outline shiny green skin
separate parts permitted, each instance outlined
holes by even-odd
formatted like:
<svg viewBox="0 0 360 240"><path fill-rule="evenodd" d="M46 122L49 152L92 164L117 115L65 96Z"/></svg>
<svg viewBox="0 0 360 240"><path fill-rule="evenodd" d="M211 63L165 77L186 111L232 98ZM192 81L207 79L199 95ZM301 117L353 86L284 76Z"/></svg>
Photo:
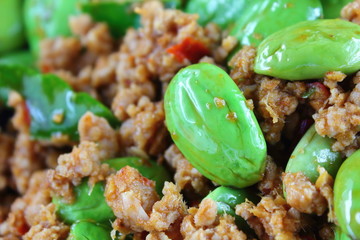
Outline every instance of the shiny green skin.
<svg viewBox="0 0 360 240"><path fill-rule="evenodd" d="M89 188L87 179L84 179L82 183L74 188L75 202L72 204L67 204L63 202L61 198L53 197L53 202L57 208L57 213L60 218L67 224L72 224L79 220L93 221L107 225L110 225L110 220L114 220L116 218L111 208L107 204L104 195L105 186L105 182L100 182L96 183L92 190Z"/></svg>
<svg viewBox="0 0 360 240"><path fill-rule="evenodd" d="M81 11L90 15L95 21L99 22L103 22L107 23L113 36L118 37L125 35L126 32L129 27L140 27L140 16L133 11L133 4L142 1L136 0L128 0L120 2L112 1L104 1L106 2L92 1L88 2L81 5ZM179 8L181 4L181 0L162 0L165 6L169 8Z"/></svg>
<svg viewBox="0 0 360 240"><path fill-rule="evenodd" d="M334 204L335 214L339 225L342 231L349 236L355 239L360 239L360 222L359 218L360 210L360 180L359 176L360 162L360 150L358 150L343 162L336 176L334 187Z"/></svg>
<svg viewBox="0 0 360 240"><path fill-rule="evenodd" d="M0 57L0 65L20 65L31 68L36 69L36 60L35 60L33 55L28 51L17 51L19 52L14 52L1 56Z"/></svg>
<svg viewBox="0 0 360 240"><path fill-rule="evenodd" d="M235 209L236 205L243 203L247 199L251 201L256 205L259 201L259 197L254 194L254 190L246 189L236 189L228 187L220 186L206 196L205 199L209 198L213 200L217 203L218 214L227 214L233 216L239 229L244 230L248 232L251 231L247 223L244 219L239 216L235 215Z"/></svg>
<svg viewBox="0 0 360 240"><path fill-rule="evenodd" d="M355 72L360 69L360 26L350 22L338 19L327 20L305 21L292 26L277 32L268 37L259 45L254 68L256 73L289 80L301 80L323 78L326 73L330 71L340 71L346 74L350 74Z"/></svg>
<svg viewBox="0 0 360 240"><path fill-rule="evenodd" d="M176 145L192 165L207 178L221 185L242 188L252 185L260 180L264 171L266 154L266 144L262 132L252 111L247 107L245 97L227 73L217 66L206 63L200 63L183 68L172 80L165 94L164 101L167 127ZM226 103L224 107L216 107L213 101L215 97L224 99ZM237 119L227 119L227 115L232 112L237 115Z"/></svg>
<svg viewBox="0 0 360 240"><path fill-rule="evenodd" d="M322 8L320 0L247 0L245 8L238 16L236 21L230 31L230 35L237 38L241 46L248 45L257 46L268 36L277 31L302 21L319 19L322 15Z"/></svg>
<svg viewBox="0 0 360 240"><path fill-rule="evenodd" d="M155 161L149 160L144 160L137 157L124 157L122 158L112 159L104 161L104 163L108 163L111 167L117 170L121 169L125 166L130 166L137 169L143 176L156 182L156 186L155 188L157 192L161 197L162 195L162 191L164 184L165 181L171 181L171 176L167 170L162 165L158 165Z"/></svg>
<svg viewBox="0 0 360 240"><path fill-rule="evenodd" d="M45 38L52 38L60 36L70 36L71 34L70 28L68 22L69 16L79 14L79 6L81 2L85 2L88 0L25 0L24 10L25 22L27 36L32 52L36 55L38 54L40 41Z"/></svg>
<svg viewBox="0 0 360 240"><path fill-rule="evenodd" d="M321 0L323 8L324 16L324 18L328 19L339 18L341 17L340 12L341 14L341 9L346 5L351 2L353 2L353 0Z"/></svg>
<svg viewBox="0 0 360 240"><path fill-rule="evenodd" d="M0 23L0 55L13 50L17 49L23 45L25 41L24 34L24 29L22 15L22 0L0 0L0 16L2 16Z"/></svg>
<svg viewBox="0 0 360 240"><path fill-rule="evenodd" d="M334 140L327 137L323 137L316 133L314 124L305 134L301 139L292 153L288 162L286 168L285 172L289 172L293 173L300 172L304 173L310 180L314 184L319 176L319 173L316 171L318 166L324 167L329 174L334 178L343 161L340 153L332 151L331 147L334 142Z"/></svg>
<svg viewBox="0 0 360 240"><path fill-rule="evenodd" d="M97 239L106 240L112 240L111 235L112 228L97 223L85 221L79 221L81 222L77 222L72 225L70 231L69 236L66 240L99 240Z"/></svg>
<svg viewBox="0 0 360 240"><path fill-rule="evenodd" d="M71 140L79 140L79 135L77 129L79 119L88 111L92 111L95 115L103 117L114 127L119 125L118 121L109 109L86 93L75 93L67 83L55 75L47 74L41 74L31 69L18 65L0 65L0 101L6 102L7 94L10 90L18 91L25 99L31 118L30 132L32 137L38 139L48 139L59 134L65 134L69 136ZM62 113L64 117L62 123L57 123L53 121L53 116L58 113Z"/></svg>
<svg viewBox="0 0 360 240"><path fill-rule="evenodd" d="M86 179L79 185L74 188L75 196L75 202L71 204L66 204L59 198L53 198L53 201L57 208L57 213L62 220L67 224L71 224L82 220L93 221L107 225L110 224L110 220L114 220L115 217L111 208L107 204L104 196L105 182L98 182L91 192ZM157 164L153 161L149 160L145 161L135 157L125 157L123 158L112 159L102 162L108 164L117 171L126 166L130 166L136 169L144 176L156 182L156 189L160 196L165 181L170 181L171 177L164 167Z"/></svg>
<svg viewBox="0 0 360 240"><path fill-rule="evenodd" d="M334 233L335 232L334 240L353 240L349 237L344 233L343 233L339 227L335 227Z"/></svg>
<svg viewBox="0 0 360 240"><path fill-rule="evenodd" d="M206 0L189 0L185 8L185 12L193 14L198 14L199 16L198 23L203 26L211 22L216 23L220 28L224 29L233 24L241 15L245 13L244 10L247 4L251 3L251 0L210 0L212 1Z"/></svg>

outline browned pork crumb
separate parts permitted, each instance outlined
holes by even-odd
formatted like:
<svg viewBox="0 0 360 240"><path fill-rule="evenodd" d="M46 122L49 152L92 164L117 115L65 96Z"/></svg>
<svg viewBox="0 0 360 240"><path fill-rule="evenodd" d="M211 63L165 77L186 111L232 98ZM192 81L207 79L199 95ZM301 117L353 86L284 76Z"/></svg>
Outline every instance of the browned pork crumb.
<svg viewBox="0 0 360 240"><path fill-rule="evenodd" d="M23 237L24 240L64 240L67 238L70 228L63 223L57 220L56 213L56 209L54 204L51 203L46 206L42 206L33 220L34 222L29 230Z"/></svg>
<svg viewBox="0 0 360 240"><path fill-rule="evenodd" d="M198 170L191 165L188 160L184 157L174 143L166 150L165 154L165 158L171 167L175 169L175 173L174 177L175 183L179 186L181 190L185 189L189 189L189 191L195 190L195 192L201 195L206 195L210 189L209 184L209 180L205 178L202 174L198 172Z"/></svg>
<svg viewBox="0 0 360 240"><path fill-rule="evenodd" d="M354 1L347 4L341 11L341 17L344 19L348 20L357 24L360 24L360 1L358 0L354 0Z"/></svg>
<svg viewBox="0 0 360 240"><path fill-rule="evenodd" d="M327 106L319 110L319 112L313 115L315 122L316 132L322 136L328 136L337 140L331 148L335 151L341 151L352 145L356 140L356 135L358 131L358 126L360 123L360 103L359 99L360 91L360 85L358 82L351 92L344 92L337 84L332 82L328 83L324 82L330 87L330 94L329 102ZM340 77L334 81L342 81Z"/></svg>
<svg viewBox="0 0 360 240"><path fill-rule="evenodd" d="M0 225L0 236L4 236L10 234L17 236L22 236L28 231L29 227L37 224L36 220L39 213L42 208L46 205L51 202L50 192L46 181L44 181L46 174L45 170L39 172L35 172L31 177L29 181L29 185L25 193L22 197L16 199L12 205L11 210L6 221Z"/></svg>
<svg viewBox="0 0 360 240"><path fill-rule="evenodd" d="M249 80L254 77L254 63L256 55L256 48L251 46L245 46L233 56L229 63L229 65L231 68L230 75L233 80L238 84L239 82Z"/></svg>
<svg viewBox="0 0 360 240"><path fill-rule="evenodd" d="M267 123L269 124L271 119L273 125L275 126L276 131L273 131L271 125L267 125L261 124L266 140L271 143L275 143L279 141L282 128L284 127L285 121L285 117L291 115L296 109L298 105L298 100L296 96L292 93L286 90L286 84L280 80L276 79L270 79L264 76L258 89L258 110L263 118L265 118Z"/></svg>
<svg viewBox="0 0 360 240"><path fill-rule="evenodd" d="M117 219L113 224L113 228L123 233L136 232L142 232L150 218L150 213L155 202L159 200L159 197L155 190L155 182L144 177L136 169L126 166L118 171L115 175L108 177L105 190L105 197L108 204L112 209Z"/></svg>
<svg viewBox="0 0 360 240"><path fill-rule="evenodd" d="M228 215L221 216L217 215L217 205L213 200L209 199L205 199L200 203L199 208L190 208L189 211L190 214L185 217L181 225L181 232L185 240L208 239L214 240L219 239L230 239L243 240L247 239L246 235L241 231L239 230L234 222L234 218Z"/></svg>
<svg viewBox="0 0 360 240"><path fill-rule="evenodd" d="M319 231L319 235L322 240L325 240L334 239L334 232L333 227L335 227L331 224L328 223L321 227L321 229Z"/></svg>
<svg viewBox="0 0 360 240"><path fill-rule="evenodd" d="M122 123L120 130L121 144L125 145L126 151L129 155L134 155L147 158L148 154L155 156L163 152L168 145L169 134L164 123L165 115L162 102L153 103L146 97L142 97L139 101L137 106L135 106L128 111L131 118Z"/></svg>
<svg viewBox="0 0 360 240"><path fill-rule="evenodd" d="M116 131L112 129L112 128L109 124L105 118L99 117L95 115L91 112L87 112L79 119L78 129L80 137L80 142L88 141L93 142L98 144L99 152L100 150L99 157L102 161L108 159L115 157L119 150L119 145Z"/></svg>
<svg viewBox="0 0 360 240"><path fill-rule="evenodd" d="M271 156L268 155L267 158L266 162L267 162L265 171L263 179L258 183L258 188L264 196L265 195L270 195L268 194L275 196L282 193L282 181L281 177L282 173L282 169L276 165Z"/></svg>
<svg viewBox="0 0 360 240"><path fill-rule="evenodd" d="M78 147L74 147L71 153L61 155L58 159L58 165L55 170L49 170L47 178L54 194L60 196L64 197L64 201L71 202L75 199L72 192L72 187L71 183L76 186L81 183L82 178L89 177L88 183L91 188L95 183L99 181L105 180L107 176L111 173L111 170L107 164L101 164L102 156L98 144L92 142L82 141Z"/></svg>
<svg viewBox="0 0 360 240"><path fill-rule="evenodd" d="M152 208L149 221L147 222L145 230L150 231L155 231L159 232L168 230L172 224L176 223L177 220L181 222L184 217L187 213L187 207L183 200L183 198L180 193L180 189L175 185L173 183L165 182L164 188L163 188L162 192L164 195L160 201L155 202Z"/></svg>
<svg viewBox="0 0 360 240"><path fill-rule="evenodd" d="M333 188L334 180L327 172L324 168L319 166L317 170L319 172L319 176L314 185L304 174L300 172L296 173L283 173L283 183L286 190L287 197L286 198L288 204L296 209L301 212L309 214L316 214L320 217L328 208L329 210L328 219L330 223L335 221L333 198Z"/></svg>
<svg viewBox="0 0 360 240"><path fill-rule="evenodd" d="M76 38L67 38L59 37L52 39L45 39L40 42L40 48L39 65L41 70L47 72L53 71L58 69L62 69L69 70L74 68L74 62L77 58L80 53L81 49L81 45L80 41Z"/></svg>
<svg viewBox="0 0 360 240"><path fill-rule="evenodd" d="M269 239L284 240L296 239L300 239L297 234L301 228L300 221L300 214L295 208L291 208L287 205L285 200L280 196L276 196L275 198L271 196L264 196L261 200L256 206L250 201L240 204L236 206L236 214L243 217L249 224L254 230L259 230L263 227L266 233L269 237ZM256 232L261 239L268 239L264 234L260 232ZM253 217L256 217L258 221L254 221ZM262 226L257 225L261 223Z"/></svg>
<svg viewBox="0 0 360 240"><path fill-rule="evenodd" d="M13 179L14 179L18 192L24 193L28 187L30 177L31 177L32 173L41 168L43 164L41 163L41 159L37 156L37 152L40 150L38 145L33 141L28 133L19 133L16 140L15 144L14 153L10 159L10 165Z"/></svg>
<svg viewBox="0 0 360 240"><path fill-rule="evenodd" d="M8 172L10 168L10 157L13 151L14 145L14 138L6 134L4 134L0 132L0 191L4 189L8 186L9 182ZM0 223L1 221L1 216L0 218Z"/></svg>
<svg viewBox="0 0 360 240"><path fill-rule="evenodd" d="M116 76L118 83L118 91L112 105L113 112L121 121L129 118L127 111L128 106L137 104L141 97L146 96L153 101L155 97L155 86L162 82L166 86L177 71L183 67L191 64L190 60L186 58L182 60L172 54L167 52L168 49L183 42L188 36L193 39L202 43L211 51L221 44L220 30L213 25L203 28L197 24L197 16L184 13L180 11L171 9L164 9L159 2L150 1L136 10L141 16L142 28L136 30L130 28L125 36L119 52L119 64L117 65ZM208 55L214 56L216 50ZM224 44L225 49L230 44ZM164 93L158 93L159 96Z"/></svg>
<svg viewBox="0 0 360 240"><path fill-rule="evenodd" d="M286 190L286 199L288 204L296 209L301 212L310 214L314 213L320 216L325 212L327 208L327 204L326 200L320 193L317 189L303 173L299 172L297 173L283 173L283 179L284 187Z"/></svg>

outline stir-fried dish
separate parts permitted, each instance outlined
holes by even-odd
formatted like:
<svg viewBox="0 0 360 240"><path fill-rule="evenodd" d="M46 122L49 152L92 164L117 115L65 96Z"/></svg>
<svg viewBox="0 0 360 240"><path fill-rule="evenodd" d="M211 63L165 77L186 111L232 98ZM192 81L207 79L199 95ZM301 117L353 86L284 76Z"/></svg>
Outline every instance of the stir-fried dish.
<svg viewBox="0 0 360 240"><path fill-rule="evenodd" d="M87 240L123 240L236 239L285 240L289 239L324 240L360 240L360 1L342 0L97 0L1 0L0 6L0 171L0 239Z"/></svg>

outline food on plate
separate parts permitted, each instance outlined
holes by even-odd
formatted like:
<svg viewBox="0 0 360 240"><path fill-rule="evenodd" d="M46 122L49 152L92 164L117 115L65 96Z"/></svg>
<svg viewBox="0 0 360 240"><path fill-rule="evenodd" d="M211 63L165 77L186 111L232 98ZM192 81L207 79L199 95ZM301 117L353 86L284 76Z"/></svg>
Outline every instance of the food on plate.
<svg viewBox="0 0 360 240"><path fill-rule="evenodd" d="M277 239L360 239L358 185L360 149L360 61L359 57L360 21L360 1L338 0L186 0L68 0L4 0L0 5L0 11L5 17L0 26L0 239L80 240L85 239L139 240L220 239Z"/></svg>

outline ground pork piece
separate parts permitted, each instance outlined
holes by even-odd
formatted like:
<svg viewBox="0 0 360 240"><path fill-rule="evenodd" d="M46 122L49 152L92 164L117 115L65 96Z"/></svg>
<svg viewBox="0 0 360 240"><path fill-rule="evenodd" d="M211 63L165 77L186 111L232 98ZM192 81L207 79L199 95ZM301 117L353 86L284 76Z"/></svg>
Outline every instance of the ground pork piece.
<svg viewBox="0 0 360 240"><path fill-rule="evenodd" d="M273 144L279 141L280 139L281 130L283 129L285 121L285 117L291 115L296 109L298 105L298 97L297 99L296 94L290 91L291 88L287 89L287 85L283 81L276 79L270 79L266 77L263 77L260 82L257 92L258 98L259 99L258 104L257 110L264 119L264 123L261 123L262 130L265 134L265 137L267 141ZM270 119L272 122L271 124Z"/></svg>
<svg viewBox="0 0 360 240"><path fill-rule="evenodd" d="M70 228L63 223L57 220L56 213L55 205L51 203L46 206L42 206L41 210L37 214L34 219L34 223L29 230L23 237L24 240L64 240L67 238Z"/></svg>
<svg viewBox="0 0 360 240"><path fill-rule="evenodd" d="M114 114L121 120L125 120L129 117L126 111L129 105L136 105L142 96L146 95L149 99L154 100L155 94L155 86L164 83L164 86L160 90L165 90L167 84L178 70L185 66L190 65L191 61L186 56L178 57L183 53L173 50L180 48L186 41L200 45L207 49L209 54L203 54L213 56L217 48L221 43L221 37L220 30L213 25L203 28L197 24L197 16L184 13L178 10L164 9L159 2L150 1L135 10L141 15L142 28L136 29L129 29L125 36L119 52L119 61L117 66L116 75L118 83L118 92L113 102L112 107ZM224 43L223 51L229 47L230 42ZM198 54L198 47L189 55ZM203 55L199 55L200 58L193 62L197 62ZM164 93L158 93L159 96ZM210 52L214 49L213 53Z"/></svg>
<svg viewBox="0 0 360 240"><path fill-rule="evenodd" d="M79 55L81 50L81 45L80 41L76 38L69 38L59 37L57 38L49 39L45 39L40 42L40 50L39 63L40 69L45 72L50 72L59 69L72 70L74 66L74 63Z"/></svg>
<svg viewBox="0 0 360 240"><path fill-rule="evenodd" d="M259 90L259 110L262 114L263 117L268 118L272 118L273 123L277 123L279 121L284 121L284 117L291 114L295 111L298 104L297 98L288 93L284 91L285 85L281 80L264 78L261 82Z"/></svg>
<svg viewBox="0 0 360 240"><path fill-rule="evenodd" d="M337 140L331 148L335 151L341 151L352 145L356 140L356 135L358 131L358 126L360 123L360 101L357 99L360 94L360 85L358 82L351 92L344 93L340 87L335 83L326 84L331 87L330 90L331 95L329 99L329 104L325 107L319 110L314 116L316 132L322 136L328 136Z"/></svg>
<svg viewBox="0 0 360 240"><path fill-rule="evenodd" d="M82 178L89 177L88 183L91 188L96 182L105 180L112 170L110 168L108 164L101 164L101 153L99 148L99 144L93 143L94 142L82 141L78 147L74 147L71 153L61 155L58 159L58 165L55 170L49 170L47 178L50 184L53 194L64 197L65 202L71 202L75 199L72 193L72 187L71 183L76 186L81 183Z"/></svg>
<svg viewBox="0 0 360 240"><path fill-rule="evenodd" d="M241 50L236 53L231 59L229 63L229 65L231 68L230 75L231 77L237 84L242 81L246 81L252 79L254 76L254 63L256 55L256 48L251 46L244 46Z"/></svg>
<svg viewBox="0 0 360 240"><path fill-rule="evenodd" d="M325 240L334 239L334 232L333 227L335 227L331 224L328 223L321 227L321 229L319 231L319 235L322 240Z"/></svg>
<svg viewBox="0 0 360 240"><path fill-rule="evenodd" d="M13 151L14 145L14 138L6 134L4 134L0 132L0 191L4 190L8 185L9 184L8 173L10 169L10 157ZM0 223L2 218L3 217L0 217Z"/></svg>
<svg viewBox="0 0 360 240"><path fill-rule="evenodd" d="M17 198L11 207L11 210L6 221L0 225L0 236L11 234L15 236L22 236L28 231L30 226L35 225L37 217L41 209L46 205L51 202L50 192L49 187L46 181L43 180L46 178L46 172L44 171L34 172L29 181L29 185L25 193L22 197Z"/></svg>
<svg viewBox="0 0 360 240"><path fill-rule="evenodd" d="M207 179L192 166L189 162L182 154L175 144L172 144L166 151L164 157L171 167L175 169L175 173L174 177L175 183L179 186L181 190L185 189L189 189L189 192L193 190L197 193L203 196L207 194L210 190L210 181Z"/></svg>
<svg viewBox="0 0 360 240"><path fill-rule="evenodd" d="M27 133L29 130L31 118L30 120L30 114L25 101L19 93L12 91L11 91L9 95L8 104L11 107L15 109L15 113L11 120L11 122L14 127L17 131Z"/></svg>
<svg viewBox="0 0 360 240"><path fill-rule="evenodd" d="M282 178L281 180L282 169L276 165L271 156L267 155L267 162L264 176L262 180L258 184L258 188L264 196L265 195L269 195L269 194L274 196L279 195L282 193Z"/></svg>
<svg viewBox="0 0 360 240"><path fill-rule="evenodd" d="M348 20L357 24L360 24L360 2L359 0L355 0L352 2L347 4L341 11L341 17L344 19Z"/></svg>
<svg viewBox="0 0 360 240"><path fill-rule="evenodd" d="M112 51L113 47L113 40L109 31L108 26L104 23L95 23L89 15L85 14L82 14L77 16L73 16L69 18L69 24L72 32L79 37L82 44L88 50L96 54L97 55L101 55L108 54Z"/></svg>
<svg viewBox="0 0 360 240"><path fill-rule="evenodd" d="M17 195L10 193L7 192L7 193L3 195L0 201L0 224L4 222L6 219L10 211L11 206L12 204L15 200L17 196Z"/></svg>
<svg viewBox="0 0 360 240"><path fill-rule="evenodd" d="M283 180L284 186L286 190L286 199L288 204L296 209L301 212L310 214L314 213L320 216L325 212L327 208L327 204L326 200L320 193L317 189L303 173L300 172L296 173L283 173Z"/></svg>
<svg viewBox="0 0 360 240"><path fill-rule="evenodd" d="M118 58L118 53L114 53L107 56L102 56L98 58L96 62L93 70L91 76L91 85L96 88L103 86L109 85L110 84L116 82L116 67L119 61Z"/></svg>
<svg viewBox="0 0 360 240"><path fill-rule="evenodd" d="M146 97L142 97L137 105L130 109L129 110L130 119L126 120L122 125L120 129L121 144L125 145L126 151L129 155L138 155L139 152L144 153L147 158L148 154L152 156L156 156L164 151L168 145L169 134L164 123L165 115L162 102L153 103ZM140 157L144 157L142 154Z"/></svg>
<svg viewBox="0 0 360 240"><path fill-rule="evenodd" d="M196 239L230 239L243 240L247 239L245 234L237 228L234 222L234 218L228 215L221 216L217 215L217 205L213 200L209 199L205 199L200 203L199 208L190 208L189 211L190 214L185 217L181 225L181 232L185 240Z"/></svg>
<svg viewBox="0 0 360 240"><path fill-rule="evenodd" d="M135 169L127 166L118 171L116 174L109 177L107 179L105 191L105 197L108 204L113 210L115 215L117 218L113 225L114 229L126 234L131 231L138 232L142 232L147 224L154 203L159 200L159 197L155 190L155 182L144 177Z"/></svg>
<svg viewBox="0 0 360 240"><path fill-rule="evenodd" d="M285 200L279 195L275 197L270 196L266 196L262 197L261 201L255 206L252 202L248 201L245 202L236 206L236 214L242 217L249 222L249 225L256 230L257 229L261 229L263 227L266 233L269 237L269 239L281 240L296 239L300 239L297 234L301 227L300 222L300 213L296 209L288 207ZM256 217L259 221L248 221L248 220L253 218L251 217ZM263 234L259 236L262 239L268 239ZM263 226L255 226L251 224L257 224L260 222Z"/></svg>
<svg viewBox="0 0 360 240"><path fill-rule="evenodd" d="M168 230L172 224L173 224L177 221L182 221L183 217L187 214L187 207L183 200L183 198L180 192L180 188L173 184L174 183L165 182L164 188L163 188L162 192L164 195L161 200L156 202L152 207L152 211L151 212L149 221L147 222L145 230L150 231L155 231L159 232Z"/></svg>
<svg viewBox="0 0 360 240"><path fill-rule="evenodd" d="M36 142L32 140L28 133L19 133L16 140L15 144L14 153L10 159L10 165L12 176L15 182L17 191L23 194L28 187L30 176L37 170L42 168L43 164L41 160L36 153L40 150Z"/></svg>
<svg viewBox="0 0 360 240"><path fill-rule="evenodd" d="M93 142L98 144L99 152L99 158L103 160L109 159L115 157L119 150L119 145L116 131L112 129L112 128L109 124L105 118L99 117L95 115L91 112L86 112L79 121L78 128L79 133L80 137L80 142L88 141Z"/></svg>

